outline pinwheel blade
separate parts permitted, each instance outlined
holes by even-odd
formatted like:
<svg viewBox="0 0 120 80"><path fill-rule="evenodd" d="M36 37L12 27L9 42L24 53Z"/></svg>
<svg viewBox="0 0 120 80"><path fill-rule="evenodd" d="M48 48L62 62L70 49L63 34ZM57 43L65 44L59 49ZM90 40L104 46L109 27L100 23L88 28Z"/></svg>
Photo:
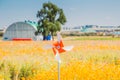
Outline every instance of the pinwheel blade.
<svg viewBox="0 0 120 80"><path fill-rule="evenodd" d="M64 50L68 51L72 50L73 46L67 46L63 47Z"/></svg>

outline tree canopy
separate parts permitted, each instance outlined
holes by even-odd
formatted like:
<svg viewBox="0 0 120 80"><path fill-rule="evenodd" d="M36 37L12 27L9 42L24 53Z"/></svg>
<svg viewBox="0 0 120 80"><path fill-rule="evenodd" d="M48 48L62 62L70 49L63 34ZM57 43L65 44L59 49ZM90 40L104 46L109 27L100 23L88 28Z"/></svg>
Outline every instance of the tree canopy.
<svg viewBox="0 0 120 80"><path fill-rule="evenodd" d="M37 18L39 18L38 23L39 26L36 28L38 28L38 32L42 32L42 33L44 37L48 35L50 32L53 38L53 35L57 32L55 31L60 31L61 29L61 25L64 25L66 21L66 18L64 14L63 10L56 5L50 2L46 3L43 3L42 9L40 9L37 13Z"/></svg>

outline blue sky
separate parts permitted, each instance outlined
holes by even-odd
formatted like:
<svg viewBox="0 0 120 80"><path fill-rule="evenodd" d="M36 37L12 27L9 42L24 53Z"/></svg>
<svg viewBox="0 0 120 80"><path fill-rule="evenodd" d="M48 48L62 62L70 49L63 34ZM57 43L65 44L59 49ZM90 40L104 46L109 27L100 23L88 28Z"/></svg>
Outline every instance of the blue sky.
<svg viewBox="0 0 120 80"><path fill-rule="evenodd" d="M29 20L38 22L37 21L39 20L36 17L37 11L41 9L44 2L46 2L50 1L57 5L59 7L63 9L67 19L67 23L63 26L72 27L82 25L101 25L105 26L109 25L114 26L119 26L120 24L120 0L0 0L0 27L7 27L11 24L15 22Z"/></svg>

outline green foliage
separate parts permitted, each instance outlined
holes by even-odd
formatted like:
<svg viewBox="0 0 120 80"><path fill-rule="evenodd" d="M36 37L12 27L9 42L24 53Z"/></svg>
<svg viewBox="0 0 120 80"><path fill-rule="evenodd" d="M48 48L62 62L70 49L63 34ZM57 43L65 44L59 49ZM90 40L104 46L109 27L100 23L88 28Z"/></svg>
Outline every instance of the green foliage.
<svg viewBox="0 0 120 80"><path fill-rule="evenodd" d="M3 36L3 32L0 32L0 36Z"/></svg>
<svg viewBox="0 0 120 80"><path fill-rule="evenodd" d="M8 65L8 62L4 61L1 61L0 64L0 76L1 74L4 78L4 80L11 80L11 79L10 76L11 78L10 69Z"/></svg>
<svg viewBox="0 0 120 80"><path fill-rule="evenodd" d="M114 61L115 65L120 65L119 59L120 61L119 57L114 57Z"/></svg>
<svg viewBox="0 0 120 80"><path fill-rule="evenodd" d="M20 70L19 77L20 78L24 77L25 78L26 78L33 75L32 68L33 67L28 64L25 65L23 65Z"/></svg>
<svg viewBox="0 0 120 80"><path fill-rule="evenodd" d="M41 33L45 36L47 36L50 32L52 36L58 31L60 31L61 27L61 25L62 25L66 22L66 18L63 12L63 10L58 7L56 7L58 6L50 2L46 3L44 3L42 7L42 9L37 12L37 18L39 18L38 24L40 25L36 28L38 28L38 32L43 32Z"/></svg>
<svg viewBox="0 0 120 80"><path fill-rule="evenodd" d="M0 62L0 75L2 75L3 76L5 80L22 80L20 79L24 77L26 79L34 76L36 72L34 71L36 70L33 65L32 67L32 64L28 63L30 64L25 64L21 65L16 63L14 63L7 61L2 61L4 62Z"/></svg>
<svg viewBox="0 0 120 80"><path fill-rule="evenodd" d="M18 69L17 65L14 65L9 63L9 67L10 79L13 80L17 80L18 78L18 74L19 70L18 72L19 67Z"/></svg>

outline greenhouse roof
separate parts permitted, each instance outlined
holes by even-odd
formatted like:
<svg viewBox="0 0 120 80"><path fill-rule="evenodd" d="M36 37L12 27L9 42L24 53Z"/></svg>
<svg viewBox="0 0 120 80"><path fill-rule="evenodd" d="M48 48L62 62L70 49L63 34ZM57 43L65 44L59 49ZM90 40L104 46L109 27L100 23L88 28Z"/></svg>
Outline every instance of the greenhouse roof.
<svg viewBox="0 0 120 80"><path fill-rule="evenodd" d="M38 24L35 22L29 21L25 21L25 23L27 23L31 25L37 30L37 28Z"/></svg>

